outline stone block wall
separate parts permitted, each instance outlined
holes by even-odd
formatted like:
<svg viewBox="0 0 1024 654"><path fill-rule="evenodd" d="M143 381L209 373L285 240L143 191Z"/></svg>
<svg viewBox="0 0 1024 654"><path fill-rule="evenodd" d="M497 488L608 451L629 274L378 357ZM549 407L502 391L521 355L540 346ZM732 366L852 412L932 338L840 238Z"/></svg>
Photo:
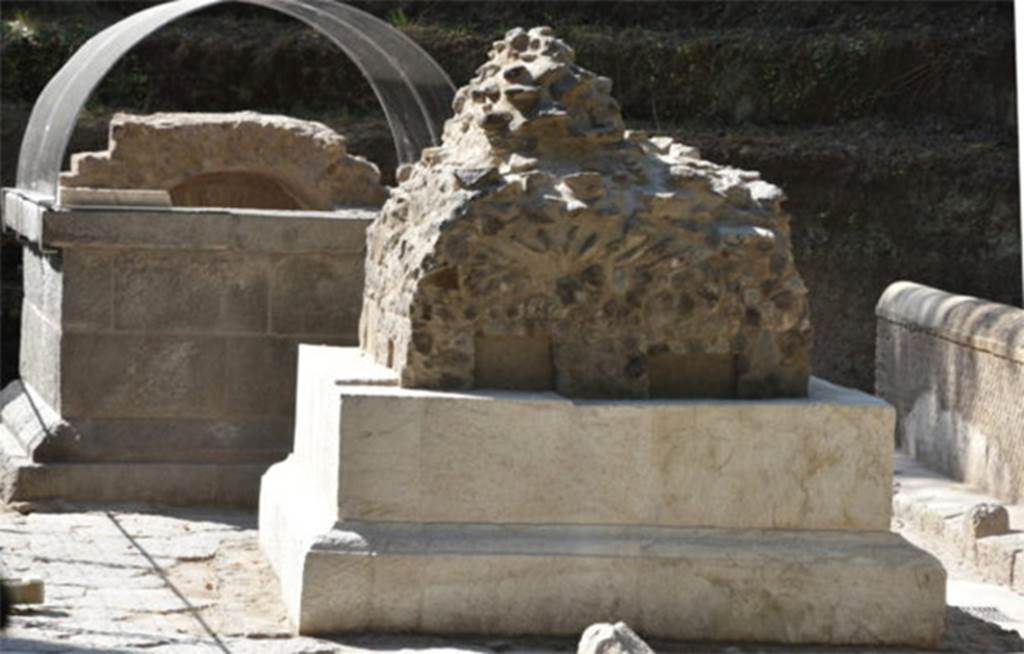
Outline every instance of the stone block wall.
<svg viewBox="0 0 1024 654"><path fill-rule="evenodd" d="M290 443L297 344L303 342L355 344L363 266L361 254L320 253L311 255L250 252L84 248L44 254L28 250L25 268L33 270L23 308L23 330L28 348L22 363L21 377L82 433L103 432L106 439L124 436L124 445L94 455L108 459L202 459L230 455L245 432L249 456L273 461L286 453ZM76 450L73 458L90 457L86 449L101 446L90 437L65 445ZM154 429L153 421L173 421L182 433L168 446L166 430ZM194 424L196 431L180 429L182 419ZM183 448L182 437L197 442ZM145 418L146 429L132 423Z"/></svg>
<svg viewBox="0 0 1024 654"><path fill-rule="evenodd" d="M1024 310L967 296L957 296L910 282L898 282L886 289L877 306L876 393L894 405L898 411L897 444L927 466L946 475L971 484L1009 503L1024 500Z"/></svg>
<svg viewBox="0 0 1024 654"><path fill-rule="evenodd" d="M22 315L21 380L63 420L42 439L22 438L21 448L36 463L268 464L285 456L292 444L298 343L355 345L362 300L365 230L376 212L364 210L278 214L240 210L52 210L23 199L25 224L9 221L10 228L37 235L24 248L25 292ZM251 501L255 503L257 478L253 477Z"/></svg>

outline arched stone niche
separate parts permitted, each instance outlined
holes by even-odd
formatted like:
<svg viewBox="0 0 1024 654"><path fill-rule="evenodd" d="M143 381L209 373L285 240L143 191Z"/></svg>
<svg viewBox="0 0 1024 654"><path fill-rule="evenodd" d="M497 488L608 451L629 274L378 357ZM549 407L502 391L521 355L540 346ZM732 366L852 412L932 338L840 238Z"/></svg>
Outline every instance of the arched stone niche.
<svg viewBox="0 0 1024 654"><path fill-rule="evenodd" d="M170 189L169 194L173 206L192 207L212 206L290 210L297 210L307 206L299 196L273 177L254 172L243 171L203 173L188 178Z"/></svg>
<svg viewBox="0 0 1024 654"><path fill-rule="evenodd" d="M226 207L329 211L339 206L379 206L387 196L376 166L364 159L347 154L346 139L321 123L288 117L247 112L228 113L161 113L145 116L118 114L111 120L108 150L73 154L70 171L60 174L61 188L166 190L172 205L182 207Z"/></svg>

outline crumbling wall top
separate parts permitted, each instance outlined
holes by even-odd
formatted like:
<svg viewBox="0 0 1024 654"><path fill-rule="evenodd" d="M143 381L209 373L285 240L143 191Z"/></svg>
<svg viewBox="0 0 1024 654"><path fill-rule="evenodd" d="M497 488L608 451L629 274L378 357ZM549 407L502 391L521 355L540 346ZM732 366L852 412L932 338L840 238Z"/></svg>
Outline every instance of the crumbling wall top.
<svg viewBox="0 0 1024 654"><path fill-rule="evenodd" d="M328 210L344 205L380 206L387 196L375 164L347 153L345 138L319 122L252 112L228 113L160 113L149 115L116 114L111 121L108 150L73 154L70 171L60 175L61 187L116 189L158 189L168 191L175 206L241 206L267 208Z"/></svg>

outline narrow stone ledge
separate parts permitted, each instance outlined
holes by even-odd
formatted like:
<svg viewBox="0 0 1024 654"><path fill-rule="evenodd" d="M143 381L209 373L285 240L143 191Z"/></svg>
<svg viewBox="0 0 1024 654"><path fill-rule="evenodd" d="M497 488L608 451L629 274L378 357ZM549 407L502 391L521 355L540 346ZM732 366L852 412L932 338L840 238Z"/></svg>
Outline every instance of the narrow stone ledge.
<svg viewBox="0 0 1024 654"><path fill-rule="evenodd" d="M345 209L327 212L296 211L292 212L252 210L167 208L162 210L110 209L45 210L38 213L39 226L23 234L31 240L39 240L49 247L95 246L203 250L243 250L290 253L327 252L361 255L365 246L365 231L376 215L375 210Z"/></svg>
<svg viewBox="0 0 1024 654"><path fill-rule="evenodd" d="M138 502L185 506L211 506L255 508L260 477L268 468L268 463L224 464L175 463L103 463L39 464L12 456L0 470L0 502L34 505L53 501ZM6 457L6 453L0 451L0 457Z"/></svg>
<svg viewBox="0 0 1024 654"><path fill-rule="evenodd" d="M1009 587L1018 592L1024 592L1024 524L1024 505L1003 505L1009 516L1009 529L1004 533L995 533L979 537L966 524L975 508L983 505L989 507L1000 506L998 498L983 493L967 484L957 482L929 470L909 457L897 454L895 470L896 490L893 500L894 518L912 530L939 540L944 543L973 565L984 579Z"/></svg>

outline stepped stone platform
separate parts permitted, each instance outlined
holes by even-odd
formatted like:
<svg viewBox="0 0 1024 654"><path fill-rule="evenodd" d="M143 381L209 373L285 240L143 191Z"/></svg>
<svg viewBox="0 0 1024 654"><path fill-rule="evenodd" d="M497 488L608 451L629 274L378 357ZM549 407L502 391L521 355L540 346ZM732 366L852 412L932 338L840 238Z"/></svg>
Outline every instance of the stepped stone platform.
<svg viewBox="0 0 1024 654"><path fill-rule="evenodd" d="M63 207L15 189L5 191L4 224L24 241L25 296L22 311L20 377L0 394L0 501L145 501L183 505L256 506L260 475L290 451L297 346L300 342L342 345L355 344L362 290L365 229L377 213L369 208L342 208L332 211L291 211L204 207Z"/></svg>
<svg viewBox="0 0 1024 654"><path fill-rule="evenodd" d="M939 562L889 531L893 412L888 405L865 394L812 379L808 398L761 400L572 400L550 392L490 391L447 392L399 388L395 371L370 362L356 348L300 347L295 451L264 476L260 501L260 542L280 580L290 619L301 634L373 631L493 634L571 635L600 620L625 620L646 637L795 643L937 645L943 634L945 574Z"/></svg>

